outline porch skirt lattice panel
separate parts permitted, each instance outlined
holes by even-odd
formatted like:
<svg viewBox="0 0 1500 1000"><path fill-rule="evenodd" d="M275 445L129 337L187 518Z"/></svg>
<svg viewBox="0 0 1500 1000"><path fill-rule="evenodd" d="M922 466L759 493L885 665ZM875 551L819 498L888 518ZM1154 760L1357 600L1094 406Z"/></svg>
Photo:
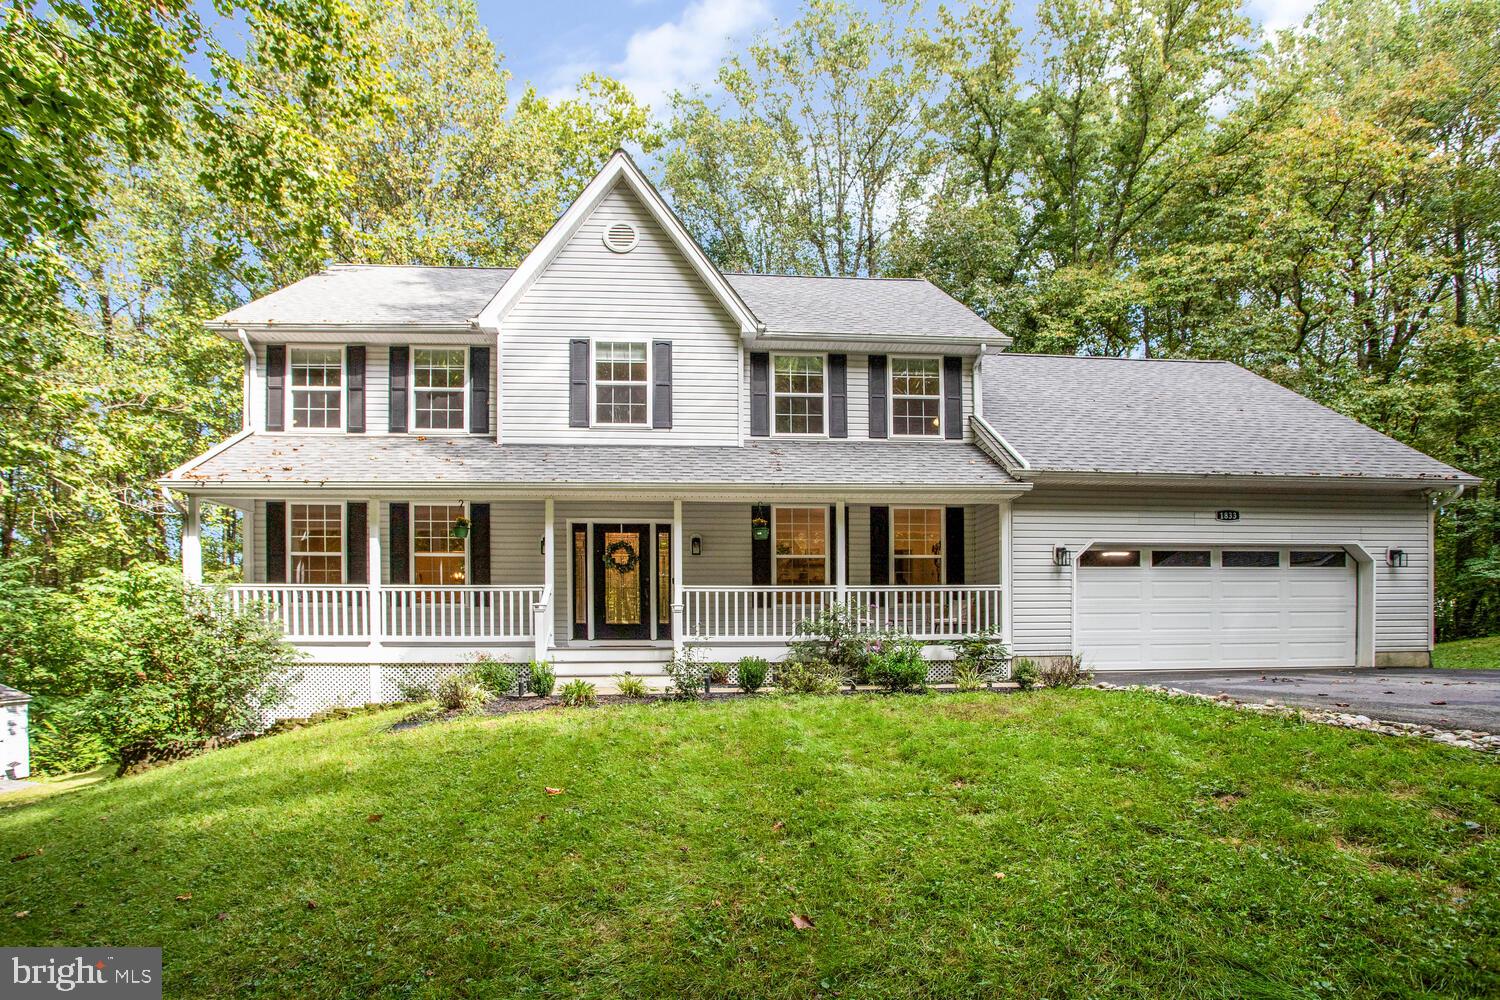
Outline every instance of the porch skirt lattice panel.
<svg viewBox="0 0 1500 1000"><path fill-rule="evenodd" d="M381 665L381 695L379 700L383 702L394 702L429 696L443 677L472 669L472 665L456 664L414 664L410 665Z"/></svg>
<svg viewBox="0 0 1500 1000"><path fill-rule="evenodd" d="M305 718L329 708L360 706L370 701L369 665L335 664L300 664L288 672L286 685L289 693L288 699L262 713L263 721L268 724L280 719L293 718Z"/></svg>

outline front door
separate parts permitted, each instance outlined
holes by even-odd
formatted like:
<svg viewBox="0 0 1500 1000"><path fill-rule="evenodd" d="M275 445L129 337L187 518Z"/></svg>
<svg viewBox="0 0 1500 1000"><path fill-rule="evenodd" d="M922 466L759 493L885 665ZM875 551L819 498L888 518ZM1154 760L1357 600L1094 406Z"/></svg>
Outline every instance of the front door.
<svg viewBox="0 0 1500 1000"><path fill-rule="evenodd" d="M594 636L600 639L650 639L652 630L650 586L653 551L649 526L642 524L594 524L593 528L594 574L593 598L594 608Z"/></svg>

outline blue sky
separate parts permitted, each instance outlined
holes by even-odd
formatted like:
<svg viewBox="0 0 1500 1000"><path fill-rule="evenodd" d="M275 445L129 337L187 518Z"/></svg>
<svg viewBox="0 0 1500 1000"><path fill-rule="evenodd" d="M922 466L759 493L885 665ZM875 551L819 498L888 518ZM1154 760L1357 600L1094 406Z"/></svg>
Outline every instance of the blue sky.
<svg viewBox="0 0 1500 1000"><path fill-rule="evenodd" d="M567 92L582 73L592 70L615 76L627 82L642 100L653 102L676 87L710 83L723 54L779 21L796 18L797 0L585 0L544 2L505 0L477 0L481 19L493 37L517 83L533 82L545 93ZM1245 11L1257 22L1272 29L1296 25L1312 7L1311 0L1244 0ZM1025 30L1032 26L1036 0L1015 0L1015 17Z"/></svg>

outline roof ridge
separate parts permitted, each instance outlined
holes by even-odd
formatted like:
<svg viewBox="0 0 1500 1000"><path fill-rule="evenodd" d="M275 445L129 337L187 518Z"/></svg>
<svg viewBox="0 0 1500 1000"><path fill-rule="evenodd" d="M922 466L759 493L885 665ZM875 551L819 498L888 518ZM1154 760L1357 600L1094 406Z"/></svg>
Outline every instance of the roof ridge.
<svg viewBox="0 0 1500 1000"><path fill-rule="evenodd" d="M724 275L776 278L789 278L821 280L882 281L899 281L932 284L929 279L916 277L869 276L847 275L809 275L746 271L723 271Z"/></svg>
<svg viewBox="0 0 1500 1000"><path fill-rule="evenodd" d="M1061 359L1074 360L1091 360L1167 363L1214 364L1241 367L1237 363L1223 359L1173 358L1134 357L1109 355L1057 354L1050 354L1035 352L1017 352L1008 350L997 352L991 356L998 358L1012 357Z"/></svg>
<svg viewBox="0 0 1500 1000"><path fill-rule="evenodd" d="M337 268L396 268L419 269L442 269L471 271L488 270L516 270L512 267L493 265L442 265L420 264L401 264L358 262L332 262L325 266L325 271Z"/></svg>

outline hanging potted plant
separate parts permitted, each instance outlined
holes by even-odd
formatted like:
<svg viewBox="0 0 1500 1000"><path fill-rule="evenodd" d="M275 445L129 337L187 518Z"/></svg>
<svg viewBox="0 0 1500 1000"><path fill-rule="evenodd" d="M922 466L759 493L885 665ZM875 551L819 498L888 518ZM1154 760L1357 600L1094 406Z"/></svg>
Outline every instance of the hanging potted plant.
<svg viewBox="0 0 1500 1000"><path fill-rule="evenodd" d="M464 516L460 516L453 521L450 529L453 537L462 540L468 537L470 530L470 522L468 518Z"/></svg>
<svg viewBox="0 0 1500 1000"><path fill-rule="evenodd" d="M770 538L770 527L766 518L760 517L756 517L752 519L752 538L758 541L762 541Z"/></svg>

